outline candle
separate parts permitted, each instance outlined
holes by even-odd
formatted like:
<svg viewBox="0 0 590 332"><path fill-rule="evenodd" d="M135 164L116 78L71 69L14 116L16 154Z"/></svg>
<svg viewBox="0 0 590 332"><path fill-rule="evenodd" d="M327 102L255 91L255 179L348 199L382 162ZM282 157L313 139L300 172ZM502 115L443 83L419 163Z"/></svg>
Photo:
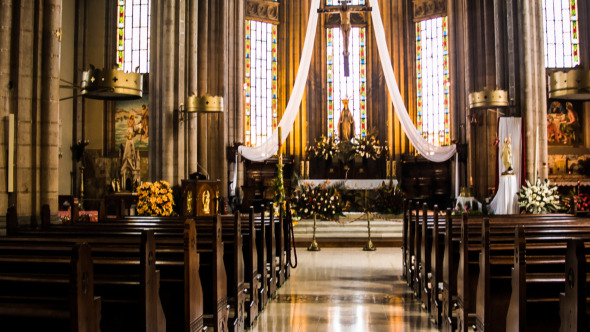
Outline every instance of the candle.
<svg viewBox="0 0 590 332"><path fill-rule="evenodd" d="M391 178L391 166L392 166L389 160L387 160L386 163L386 176L388 179Z"/></svg>
<svg viewBox="0 0 590 332"><path fill-rule="evenodd" d="M309 178L309 161L305 161L305 178Z"/></svg>
<svg viewBox="0 0 590 332"><path fill-rule="evenodd" d="M305 177L305 163L304 161L300 161L300 176L303 180Z"/></svg>

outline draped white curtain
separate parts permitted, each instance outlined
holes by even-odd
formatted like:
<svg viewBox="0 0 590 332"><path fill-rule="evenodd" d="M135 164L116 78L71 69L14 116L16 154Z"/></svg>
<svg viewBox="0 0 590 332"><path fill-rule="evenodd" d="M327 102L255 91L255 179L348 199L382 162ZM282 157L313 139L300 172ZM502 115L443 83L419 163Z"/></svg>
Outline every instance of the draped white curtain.
<svg viewBox="0 0 590 332"><path fill-rule="evenodd" d="M418 132L413 123L403 102L392 67L379 8L378 0L369 0L369 4L372 8L372 18L378 50L383 68L388 89L396 113L400 121L402 128L417 151L430 161L441 162L448 160L456 153L456 145L440 147L428 143ZM320 5L320 0L312 0L303 51L292 93L278 127L282 128L281 142L284 142L292 129L294 121L298 112L306 83L312 54L318 17L317 9ZM238 150L243 157L255 161L262 161L267 159L277 152L279 140L278 131L274 131L272 135L261 145L257 147L250 147L240 146Z"/></svg>

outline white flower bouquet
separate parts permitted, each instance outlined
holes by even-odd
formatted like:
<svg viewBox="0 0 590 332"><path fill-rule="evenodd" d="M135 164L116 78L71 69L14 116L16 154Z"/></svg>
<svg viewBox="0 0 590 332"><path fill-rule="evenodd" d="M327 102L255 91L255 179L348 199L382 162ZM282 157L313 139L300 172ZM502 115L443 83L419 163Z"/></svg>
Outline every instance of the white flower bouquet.
<svg viewBox="0 0 590 332"><path fill-rule="evenodd" d="M557 193L557 186L550 186L548 178L542 181L538 178L534 184L532 184L527 180L525 186L522 186L518 194L518 202L520 207L523 207L526 213L538 214L542 213L555 212L561 208L561 202L558 194Z"/></svg>

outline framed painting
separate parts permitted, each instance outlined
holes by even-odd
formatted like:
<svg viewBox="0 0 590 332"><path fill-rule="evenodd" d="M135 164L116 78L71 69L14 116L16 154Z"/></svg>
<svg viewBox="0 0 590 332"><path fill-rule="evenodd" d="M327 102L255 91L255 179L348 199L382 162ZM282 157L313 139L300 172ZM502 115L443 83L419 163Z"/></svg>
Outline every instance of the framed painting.
<svg viewBox="0 0 590 332"><path fill-rule="evenodd" d="M582 104L579 102L552 100L550 103L547 110L547 138L549 146L568 146L572 147L584 145L583 122L581 108Z"/></svg>
<svg viewBox="0 0 590 332"><path fill-rule="evenodd" d="M134 144L135 149L142 150L147 150L149 146L149 110L148 95L145 93L141 99L116 102L115 117L115 146L117 147L126 146L127 140L132 140Z"/></svg>

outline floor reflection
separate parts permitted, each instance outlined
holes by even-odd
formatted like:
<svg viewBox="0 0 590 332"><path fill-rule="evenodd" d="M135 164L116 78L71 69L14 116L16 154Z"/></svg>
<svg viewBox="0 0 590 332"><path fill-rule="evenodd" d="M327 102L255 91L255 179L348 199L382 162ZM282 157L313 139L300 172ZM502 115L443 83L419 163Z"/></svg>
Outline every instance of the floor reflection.
<svg viewBox="0 0 590 332"><path fill-rule="evenodd" d="M413 296L411 291L401 279L401 248L380 248L374 252L367 252L354 248L325 248L318 252L309 252L302 249L298 251L299 267L291 271L291 279L278 291L276 299L272 300L258 319L253 332L274 331L295 331L299 332L326 331L438 331L430 322L426 313L421 310L421 305Z"/></svg>

